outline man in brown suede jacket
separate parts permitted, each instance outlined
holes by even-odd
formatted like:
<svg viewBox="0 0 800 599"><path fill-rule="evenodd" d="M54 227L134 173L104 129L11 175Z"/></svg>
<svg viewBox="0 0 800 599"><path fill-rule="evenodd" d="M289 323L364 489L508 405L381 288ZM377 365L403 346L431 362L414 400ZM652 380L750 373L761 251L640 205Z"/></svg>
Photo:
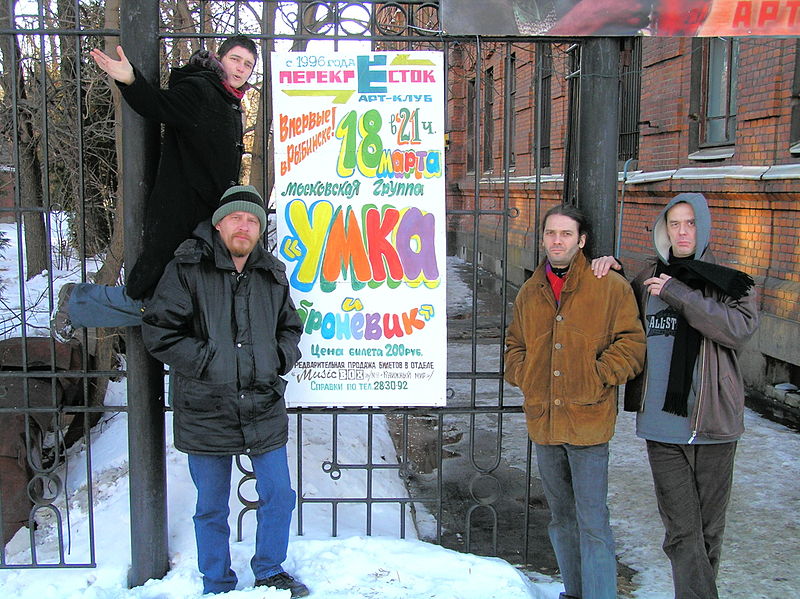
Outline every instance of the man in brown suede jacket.
<svg viewBox="0 0 800 599"><path fill-rule="evenodd" d="M614 272L601 279L595 277L582 251L587 239L587 219L578 209L564 204L548 210L543 221L543 246L547 257L520 290L515 301L513 319L506 334L505 379L522 390L529 437L534 441L543 488L552 516L549 533L566 589L561 598L610 599L616 598L616 560L606 501L608 474L608 442L613 435L617 411L617 386L636 376L643 368L646 342L633 293L626 280Z"/></svg>

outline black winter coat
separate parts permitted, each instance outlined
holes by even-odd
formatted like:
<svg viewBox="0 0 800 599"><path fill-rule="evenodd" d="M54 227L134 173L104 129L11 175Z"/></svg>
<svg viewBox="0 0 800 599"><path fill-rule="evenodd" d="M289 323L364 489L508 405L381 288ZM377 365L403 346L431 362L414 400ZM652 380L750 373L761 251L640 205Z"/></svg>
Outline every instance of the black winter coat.
<svg viewBox="0 0 800 599"><path fill-rule="evenodd" d="M142 332L145 345L154 357L170 366L173 375L174 443L176 448L187 453L226 455L264 453L283 446L288 438L288 420L284 400L285 381L280 375L286 374L300 357L298 346L302 325L291 299L284 266L258 243L241 273L236 271L227 249L208 220L197 226L194 238L182 243L166 270L144 312Z"/></svg>
<svg viewBox="0 0 800 599"><path fill-rule="evenodd" d="M191 236L196 226L213 214L224 191L238 182L241 167L243 126L240 100L227 91L216 73L198 66L188 65L171 71L168 90L158 89L149 84L138 70L134 68L135 80L131 85L118 84L125 101L142 116L165 124L159 164L153 188L145 206L143 253L128 274L126 285L127 294L134 299L142 299L151 293L178 246Z"/></svg>

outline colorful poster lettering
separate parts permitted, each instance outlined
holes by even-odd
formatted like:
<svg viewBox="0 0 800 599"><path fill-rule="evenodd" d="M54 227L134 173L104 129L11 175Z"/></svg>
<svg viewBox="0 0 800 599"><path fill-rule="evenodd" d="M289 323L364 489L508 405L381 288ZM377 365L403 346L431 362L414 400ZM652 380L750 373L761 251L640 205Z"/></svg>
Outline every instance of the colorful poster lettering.
<svg viewBox="0 0 800 599"><path fill-rule="evenodd" d="M272 88L274 112L275 186L278 254L285 264L293 298L303 323L302 358L290 374L286 397L291 406L440 406L445 404L446 340L444 137L444 82L441 52L368 52L359 54L312 55L304 52L272 55Z"/></svg>
<svg viewBox="0 0 800 599"><path fill-rule="evenodd" d="M769 36L796 36L800 34L800 0L514 0L442 0L440 7L443 30L451 35L592 36L695 36L700 37L764 35Z"/></svg>

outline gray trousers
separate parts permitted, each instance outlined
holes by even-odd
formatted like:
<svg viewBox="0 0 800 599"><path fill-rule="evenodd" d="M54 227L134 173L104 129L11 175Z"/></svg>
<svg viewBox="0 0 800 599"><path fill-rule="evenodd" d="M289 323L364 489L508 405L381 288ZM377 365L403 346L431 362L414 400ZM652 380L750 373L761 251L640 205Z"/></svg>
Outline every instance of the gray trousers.
<svg viewBox="0 0 800 599"><path fill-rule="evenodd" d="M537 462L546 499L551 512L551 520L548 530L565 588L563 598L598 599L617 599L617 585L615 547L607 505L609 443L590 446L535 444Z"/></svg>
<svg viewBox="0 0 800 599"><path fill-rule="evenodd" d="M718 599L716 583L724 532L726 512L731 490L736 442L698 445L667 444L647 440L647 450L653 476L658 507L666 531L663 548L671 563L676 599Z"/></svg>

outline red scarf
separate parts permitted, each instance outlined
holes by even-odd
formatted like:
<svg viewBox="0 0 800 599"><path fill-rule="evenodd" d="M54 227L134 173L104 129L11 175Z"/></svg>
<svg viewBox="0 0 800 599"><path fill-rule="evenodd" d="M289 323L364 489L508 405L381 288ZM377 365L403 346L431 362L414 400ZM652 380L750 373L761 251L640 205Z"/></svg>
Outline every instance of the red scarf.
<svg viewBox="0 0 800 599"><path fill-rule="evenodd" d="M551 266L548 261L546 265L546 275L551 287L555 297L557 305L560 304L560 298L561 292L565 282L564 279L555 274L552 270Z"/></svg>
<svg viewBox="0 0 800 599"><path fill-rule="evenodd" d="M245 92L244 89L235 88L226 81L222 81L224 88L232 95L236 98L240 100L244 97Z"/></svg>

